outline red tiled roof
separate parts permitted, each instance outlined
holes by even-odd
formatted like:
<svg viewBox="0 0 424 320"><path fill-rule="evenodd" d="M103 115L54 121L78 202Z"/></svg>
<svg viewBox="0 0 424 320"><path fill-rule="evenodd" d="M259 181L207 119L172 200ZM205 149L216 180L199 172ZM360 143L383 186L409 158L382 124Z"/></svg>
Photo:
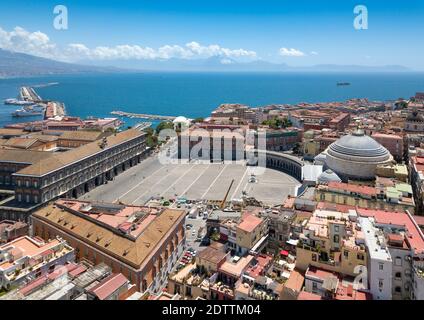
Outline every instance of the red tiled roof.
<svg viewBox="0 0 424 320"><path fill-rule="evenodd" d="M19 290L20 293L25 296L30 294L33 290L41 286L47 282L47 276L43 276L31 282L30 283Z"/></svg>
<svg viewBox="0 0 424 320"><path fill-rule="evenodd" d="M305 277L305 278L312 277L325 281L324 280L327 278L331 277L335 277L339 278L339 276L335 273L311 266L310 266L306 272Z"/></svg>
<svg viewBox="0 0 424 320"><path fill-rule="evenodd" d="M110 296L110 295L122 286L128 281L126 277L123 274L119 273L117 274L113 274L111 275L95 286L88 292L90 292L97 296L100 300L103 300Z"/></svg>
<svg viewBox="0 0 424 320"><path fill-rule="evenodd" d="M350 209L351 210L355 210L356 207L354 206L339 204L332 203L326 202L319 202L317 206L317 209L322 210L328 210L340 212L344 213L348 213Z"/></svg>
<svg viewBox="0 0 424 320"><path fill-rule="evenodd" d="M264 221L260 218L252 214L244 214L242 218L242 221L239 223L238 228L242 230L247 232L251 232L263 222Z"/></svg>
<svg viewBox="0 0 424 320"><path fill-rule="evenodd" d="M414 156L416 157L412 157L412 159L414 163L424 165L424 157Z"/></svg>
<svg viewBox="0 0 424 320"><path fill-rule="evenodd" d="M87 270L87 269L88 268L83 265L79 265L78 267L71 271L69 273L71 277L75 277L79 275Z"/></svg>
<svg viewBox="0 0 424 320"><path fill-rule="evenodd" d="M366 186L362 186L353 184L338 182L329 182L327 186L331 189L337 189L360 194L364 194L374 196L378 195L377 194L377 189L373 187Z"/></svg>
<svg viewBox="0 0 424 320"><path fill-rule="evenodd" d="M408 230L408 234L405 239L416 253L424 253L424 236L414 219L413 216L407 213L393 212L384 211L380 210L373 210L369 209L357 208L358 215L365 217L374 217L377 223L382 224L390 224L394 225L403 226Z"/></svg>
<svg viewBox="0 0 424 320"><path fill-rule="evenodd" d="M298 296L297 300L322 300L322 297L319 295L313 293L305 292L307 291L302 291Z"/></svg>
<svg viewBox="0 0 424 320"><path fill-rule="evenodd" d="M424 216L420 216L414 215L413 218L419 226L424 226Z"/></svg>

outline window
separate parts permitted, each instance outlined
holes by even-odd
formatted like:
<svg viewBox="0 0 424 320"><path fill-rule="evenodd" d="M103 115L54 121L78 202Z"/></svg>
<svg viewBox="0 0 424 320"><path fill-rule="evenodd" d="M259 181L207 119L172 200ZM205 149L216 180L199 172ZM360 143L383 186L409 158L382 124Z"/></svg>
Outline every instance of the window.
<svg viewBox="0 0 424 320"><path fill-rule="evenodd" d="M318 287L316 282L312 282L312 290L315 294L316 291L317 293Z"/></svg>
<svg viewBox="0 0 424 320"><path fill-rule="evenodd" d="M401 257L396 257L395 261L395 265L398 266L402 266L402 261Z"/></svg>
<svg viewBox="0 0 424 320"><path fill-rule="evenodd" d="M395 277L395 278L400 279L402 278L402 276L401 272L396 272Z"/></svg>
<svg viewBox="0 0 424 320"><path fill-rule="evenodd" d="M339 243L340 238L339 235L334 235L333 239L335 243Z"/></svg>
<svg viewBox="0 0 424 320"><path fill-rule="evenodd" d="M401 293L401 287L397 286L396 288L395 286L395 292L397 293Z"/></svg>
<svg viewBox="0 0 424 320"><path fill-rule="evenodd" d="M312 261L316 262L317 261L317 257L316 254L313 253L312 256Z"/></svg>
<svg viewBox="0 0 424 320"><path fill-rule="evenodd" d="M383 289L384 283L383 279L379 279L379 287L380 291Z"/></svg>
<svg viewBox="0 0 424 320"><path fill-rule="evenodd" d="M344 252L344 257L347 258L349 257L349 253L346 249Z"/></svg>
<svg viewBox="0 0 424 320"><path fill-rule="evenodd" d="M379 263L379 270L382 271L384 270L384 264L383 263Z"/></svg>

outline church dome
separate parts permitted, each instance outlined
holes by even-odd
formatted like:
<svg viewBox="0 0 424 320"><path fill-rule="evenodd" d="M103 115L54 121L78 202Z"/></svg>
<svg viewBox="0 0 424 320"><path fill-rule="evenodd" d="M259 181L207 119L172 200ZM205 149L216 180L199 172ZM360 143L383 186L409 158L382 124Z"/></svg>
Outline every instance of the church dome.
<svg viewBox="0 0 424 320"><path fill-rule="evenodd" d="M344 136L332 144L331 144L329 148L328 153L342 158L354 156L359 157L370 158L370 159L378 157L378 158L383 157L389 158L390 154L388 150L371 137L367 136L362 131L358 131L352 134Z"/></svg>
<svg viewBox="0 0 424 320"><path fill-rule="evenodd" d="M318 178L318 182L321 184L325 184L329 182L341 182L341 180L338 175L331 170L332 169L328 169L322 173Z"/></svg>
<svg viewBox="0 0 424 320"><path fill-rule="evenodd" d="M394 159L388 150L375 140L368 136L367 137L361 129L352 134L344 136L329 146L326 152L327 156L325 161L326 167L330 169L338 175L342 180L353 179L366 180L375 178L375 170L378 165L391 163Z"/></svg>

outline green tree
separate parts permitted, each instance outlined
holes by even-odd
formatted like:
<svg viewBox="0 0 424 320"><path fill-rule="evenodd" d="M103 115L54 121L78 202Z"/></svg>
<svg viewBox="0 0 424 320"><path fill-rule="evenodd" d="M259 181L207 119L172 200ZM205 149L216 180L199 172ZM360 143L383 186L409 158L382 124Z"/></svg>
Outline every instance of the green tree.
<svg viewBox="0 0 424 320"><path fill-rule="evenodd" d="M174 129L173 123L169 121L162 121L164 122L160 122L156 128L156 132L158 135L160 131L166 129Z"/></svg>
<svg viewBox="0 0 424 320"><path fill-rule="evenodd" d="M204 118L203 117L200 117L196 118L192 121L195 123L199 123L204 122Z"/></svg>

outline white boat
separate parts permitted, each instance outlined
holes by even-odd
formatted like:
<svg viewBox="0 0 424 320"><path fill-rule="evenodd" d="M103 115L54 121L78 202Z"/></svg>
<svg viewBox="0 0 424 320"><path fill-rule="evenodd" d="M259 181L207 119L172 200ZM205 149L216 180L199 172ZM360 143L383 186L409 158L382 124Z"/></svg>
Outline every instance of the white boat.
<svg viewBox="0 0 424 320"><path fill-rule="evenodd" d="M27 117L43 115L43 112L37 111L27 111L23 109L19 109L14 112L12 112L12 117Z"/></svg>
<svg viewBox="0 0 424 320"><path fill-rule="evenodd" d="M9 105L29 105L33 104L33 102L27 101L18 100L13 98L12 99L8 99L4 100L4 104Z"/></svg>
<svg viewBox="0 0 424 320"><path fill-rule="evenodd" d="M16 112L12 112L12 117L26 117L43 115L44 113L44 109L42 106L38 105L31 105L33 106L24 107L15 111Z"/></svg>

